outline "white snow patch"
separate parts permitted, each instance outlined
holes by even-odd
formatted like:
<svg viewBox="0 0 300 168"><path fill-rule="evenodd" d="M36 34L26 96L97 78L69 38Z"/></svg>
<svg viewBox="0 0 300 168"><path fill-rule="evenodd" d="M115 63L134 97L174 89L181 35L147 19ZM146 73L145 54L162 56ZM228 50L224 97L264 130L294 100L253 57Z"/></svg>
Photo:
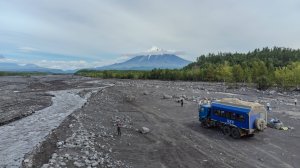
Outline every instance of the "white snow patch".
<svg viewBox="0 0 300 168"><path fill-rule="evenodd" d="M37 145L44 140L47 135L54 129L58 127L67 116L77 109L83 106L86 101L91 94L91 91L84 99L77 94L84 89L75 89L71 90L55 91L47 92L56 96L52 98L53 103L52 106L48 107L20 120L14 122L0 127L0 167L20 167L25 154L31 152L34 148ZM99 88L94 88L92 92L95 92L104 87Z"/></svg>

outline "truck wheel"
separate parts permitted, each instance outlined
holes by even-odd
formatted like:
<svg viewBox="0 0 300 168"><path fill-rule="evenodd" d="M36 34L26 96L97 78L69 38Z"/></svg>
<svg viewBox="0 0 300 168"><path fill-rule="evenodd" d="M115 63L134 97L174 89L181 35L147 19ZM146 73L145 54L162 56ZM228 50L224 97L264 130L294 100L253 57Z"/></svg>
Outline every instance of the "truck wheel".
<svg viewBox="0 0 300 168"><path fill-rule="evenodd" d="M231 130L231 136L235 139L239 139L241 136L240 130L237 128L233 127Z"/></svg>
<svg viewBox="0 0 300 168"><path fill-rule="evenodd" d="M222 131L225 136L229 136L230 134L230 127L228 126L223 126L222 129Z"/></svg>
<svg viewBox="0 0 300 168"><path fill-rule="evenodd" d="M262 131L266 128L266 124L265 120L261 119L256 119L255 121L255 125L257 130Z"/></svg>
<svg viewBox="0 0 300 168"><path fill-rule="evenodd" d="M249 134L246 136L250 137L254 137L255 134Z"/></svg>
<svg viewBox="0 0 300 168"><path fill-rule="evenodd" d="M201 121L201 127L206 128L208 128L208 124L206 120L202 120L204 121Z"/></svg>

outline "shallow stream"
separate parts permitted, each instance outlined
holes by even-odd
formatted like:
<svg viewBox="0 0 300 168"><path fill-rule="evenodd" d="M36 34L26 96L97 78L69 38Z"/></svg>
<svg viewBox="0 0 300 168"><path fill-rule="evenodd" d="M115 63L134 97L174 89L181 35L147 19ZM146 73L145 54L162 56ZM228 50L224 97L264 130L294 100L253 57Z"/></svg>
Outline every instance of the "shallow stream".
<svg viewBox="0 0 300 168"><path fill-rule="evenodd" d="M45 139L45 138L51 131L59 126L65 118L78 108L82 107L87 100L91 93L99 90L105 87L101 87L92 89L85 97L81 97L77 94L84 89L78 89L57 91L53 91L47 92L55 96L52 99L53 105L37 112L32 115L11 123L0 127L0 167L20 167L25 154L31 152L34 148L36 146Z"/></svg>

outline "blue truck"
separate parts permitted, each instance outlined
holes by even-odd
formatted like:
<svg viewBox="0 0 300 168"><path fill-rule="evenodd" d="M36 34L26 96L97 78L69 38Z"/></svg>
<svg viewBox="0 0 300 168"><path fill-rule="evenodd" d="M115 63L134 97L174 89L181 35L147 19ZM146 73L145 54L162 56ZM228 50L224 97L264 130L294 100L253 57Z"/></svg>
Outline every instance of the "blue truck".
<svg viewBox="0 0 300 168"><path fill-rule="evenodd" d="M199 105L199 121L201 122L201 126L206 128L215 127L219 127L225 135L230 136L236 139L245 136L253 136L255 133L263 131L266 127L267 119L267 112L264 107L264 106L258 103L254 103L250 102L242 101L238 99L228 98L223 99L204 103Z"/></svg>

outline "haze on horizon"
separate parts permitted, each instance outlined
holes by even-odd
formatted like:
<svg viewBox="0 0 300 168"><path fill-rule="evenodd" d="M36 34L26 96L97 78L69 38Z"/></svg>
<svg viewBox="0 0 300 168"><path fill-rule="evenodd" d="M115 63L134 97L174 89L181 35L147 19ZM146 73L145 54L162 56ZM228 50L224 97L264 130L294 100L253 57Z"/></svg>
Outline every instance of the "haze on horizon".
<svg viewBox="0 0 300 168"><path fill-rule="evenodd" d="M20 64L32 63L49 68L74 69L101 66L125 60L135 53L142 53L153 46L157 46L166 50L179 51L181 57L193 61L200 55L212 52L246 52L257 48L278 46L283 47L300 48L300 40L298 36L300 32L300 1L292 0L267 0L263 1L257 0L248 1L232 0L189 0L185 1L175 0L154 0L150 1L144 0L128 0L124 1L110 0L75 0L66 0L62 1L56 0L47 1L27 0L0 0L0 62L14 62Z"/></svg>

